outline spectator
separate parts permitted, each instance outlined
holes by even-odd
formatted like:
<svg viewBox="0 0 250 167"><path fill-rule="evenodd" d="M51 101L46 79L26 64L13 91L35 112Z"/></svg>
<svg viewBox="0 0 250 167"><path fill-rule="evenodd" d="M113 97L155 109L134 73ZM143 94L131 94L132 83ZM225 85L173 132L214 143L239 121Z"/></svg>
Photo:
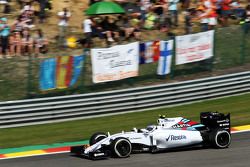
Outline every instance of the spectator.
<svg viewBox="0 0 250 167"><path fill-rule="evenodd" d="M15 32L11 34L13 35L11 35L9 40L10 48L10 54L14 56L21 56L21 48L22 44L21 33L18 31Z"/></svg>
<svg viewBox="0 0 250 167"><path fill-rule="evenodd" d="M46 6L48 6L50 10L52 8L49 2L49 0L37 0L39 3L39 13L38 14L39 18L39 22L42 23L45 21L46 16L45 12Z"/></svg>
<svg viewBox="0 0 250 167"><path fill-rule="evenodd" d="M239 0L233 0L231 4L232 12L232 13L237 19L241 19L243 16L245 10L243 8Z"/></svg>
<svg viewBox="0 0 250 167"><path fill-rule="evenodd" d="M185 13L185 17L184 15L185 19L184 17L185 23L185 33L187 34L191 34L192 32L192 13L191 9L187 9Z"/></svg>
<svg viewBox="0 0 250 167"><path fill-rule="evenodd" d="M208 19L205 7L202 5L198 7L197 10L197 14L198 18L200 21L200 28L202 32L207 31L208 31L208 25L209 19Z"/></svg>
<svg viewBox="0 0 250 167"><path fill-rule="evenodd" d="M99 37L100 39L104 39L103 29L102 28L100 24L100 19L98 16L97 18L93 19L95 18L92 19L91 32L92 30L91 34L91 38L94 37Z"/></svg>
<svg viewBox="0 0 250 167"><path fill-rule="evenodd" d="M212 0L204 0L204 6L206 9L206 14L208 18L208 26L210 30L213 29L214 29L214 28L217 24L217 16L218 16L216 11L217 7L216 8L216 3L211 1Z"/></svg>
<svg viewBox="0 0 250 167"><path fill-rule="evenodd" d="M47 53L48 49L48 40L45 38L43 33L41 29L37 29L39 30L36 30L36 33L34 37L35 53L37 55L39 55L41 53Z"/></svg>
<svg viewBox="0 0 250 167"><path fill-rule="evenodd" d="M178 26L178 5L177 7L179 0L168 0L168 9L170 13L172 19L173 17L173 20L171 22L176 26Z"/></svg>
<svg viewBox="0 0 250 167"><path fill-rule="evenodd" d="M7 23L7 19L5 18L1 18L0 30L1 46L2 46L1 49L1 54L3 54L5 58L6 56L7 58L7 56L9 53L9 42L10 28L8 24Z"/></svg>
<svg viewBox="0 0 250 167"><path fill-rule="evenodd" d="M114 41L113 37L117 39L119 38L119 34L115 29L114 25L110 18L111 17L106 16L102 22L101 21L101 26L103 34L105 34L108 42L114 42Z"/></svg>
<svg viewBox="0 0 250 167"><path fill-rule="evenodd" d="M71 16L71 14L66 7L65 9L64 7L63 11L59 12L58 11L59 23L58 22L59 30L59 36L58 45L60 46L64 46L64 43L65 37L67 33L68 22Z"/></svg>
<svg viewBox="0 0 250 167"><path fill-rule="evenodd" d="M158 14L157 15L158 20L159 24L159 29L162 29L160 28L165 27L165 23L166 25L165 21L167 10L167 2L164 1L166 0L156 0L155 5L153 7L154 13Z"/></svg>
<svg viewBox="0 0 250 167"><path fill-rule="evenodd" d="M244 23L243 27L244 29L244 33L248 33L250 28L250 3L248 6L247 4L245 11L243 15L243 21Z"/></svg>
<svg viewBox="0 0 250 167"><path fill-rule="evenodd" d="M28 27L27 22L30 20L22 21L22 17L20 15L14 22L14 23L11 27L11 31L15 31L22 32L22 30L26 27Z"/></svg>
<svg viewBox="0 0 250 167"><path fill-rule="evenodd" d="M151 0L140 0L141 12L141 18L143 23L142 23L143 25L146 19L146 15L149 9L152 5L150 1Z"/></svg>
<svg viewBox="0 0 250 167"><path fill-rule="evenodd" d="M31 36L28 28L27 28L23 30L22 35L22 44L21 42L22 46L22 54L28 53L29 54L33 53L33 40Z"/></svg>
<svg viewBox="0 0 250 167"><path fill-rule="evenodd" d="M222 3L222 7L221 5L222 9L221 7L222 11L222 25L224 26L228 26L228 18L230 17L231 13L231 6L230 6L232 2L232 0L223 0Z"/></svg>
<svg viewBox="0 0 250 167"><path fill-rule="evenodd" d="M83 22L82 26L84 34L85 37L88 43L90 43L91 42L92 28L91 28L93 23L90 17L87 17Z"/></svg>
<svg viewBox="0 0 250 167"><path fill-rule="evenodd" d="M146 18L144 24L144 28L147 29L154 29L157 22L157 18L158 19L156 14L153 12L152 8L150 8L148 13L146 14Z"/></svg>

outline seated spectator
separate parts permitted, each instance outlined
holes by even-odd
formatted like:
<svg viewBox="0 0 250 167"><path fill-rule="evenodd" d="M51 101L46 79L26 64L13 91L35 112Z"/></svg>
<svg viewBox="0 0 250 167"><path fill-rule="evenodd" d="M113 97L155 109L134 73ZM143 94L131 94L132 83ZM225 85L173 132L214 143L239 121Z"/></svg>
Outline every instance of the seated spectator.
<svg viewBox="0 0 250 167"><path fill-rule="evenodd" d="M245 10L244 9L242 5L239 0L233 0L230 6L231 6L232 10L232 14L238 19L241 19L243 16Z"/></svg>
<svg viewBox="0 0 250 167"><path fill-rule="evenodd" d="M21 48L22 42L21 33L19 31L15 31L17 32L12 33L9 39L10 49L10 54L14 56L21 56Z"/></svg>
<svg viewBox="0 0 250 167"><path fill-rule="evenodd" d="M22 43L21 47L22 45L22 54L29 53L30 55L33 51L33 40L30 34L29 29L28 30L27 28L23 30L22 35L22 40L21 45Z"/></svg>
<svg viewBox="0 0 250 167"><path fill-rule="evenodd" d="M39 55L39 53L46 53L48 50L48 40L45 38L43 33L41 29L38 29L36 32L36 33L34 37L35 53L37 55Z"/></svg>
<svg viewBox="0 0 250 167"><path fill-rule="evenodd" d="M133 36L137 39L139 40L141 35L140 26L140 21L138 19L134 18L134 19L125 15L123 16L119 16L118 19L117 24L120 30L120 36L124 36L126 40L127 39L128 39Z"/></svg>
<svg viewBox="0 0 250 167"><path fill-rule="evenodd" d="M116 39L120 38L119 37L119 33L115 27L114 27L115 25L113 21L114 20L112 20L107 16L106 16L103 21L102 21L100 25L101 25L102 33L105 34L108 42L114 42L113 36Z"/></svg>

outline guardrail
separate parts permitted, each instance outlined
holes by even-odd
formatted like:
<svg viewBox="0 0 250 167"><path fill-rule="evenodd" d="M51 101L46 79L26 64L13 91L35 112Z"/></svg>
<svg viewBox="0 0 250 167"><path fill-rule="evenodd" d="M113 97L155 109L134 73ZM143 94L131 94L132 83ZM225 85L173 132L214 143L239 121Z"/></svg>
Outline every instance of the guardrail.
<svg viewBox="0 0 250 167"><path fill-rule="evenodd" d="M152 86L128 89L95 93L75 95L55 97L13 101L0 102L0 128L18 127L20 126L33 125L57 122L82 119L105 116L131 112L147 110L151 108L160 107L197 101L214 98L237 94L250 92L250 70L249 72L245 72L220 76L194 80L175 83L156 85L158 86Z"/></svg>

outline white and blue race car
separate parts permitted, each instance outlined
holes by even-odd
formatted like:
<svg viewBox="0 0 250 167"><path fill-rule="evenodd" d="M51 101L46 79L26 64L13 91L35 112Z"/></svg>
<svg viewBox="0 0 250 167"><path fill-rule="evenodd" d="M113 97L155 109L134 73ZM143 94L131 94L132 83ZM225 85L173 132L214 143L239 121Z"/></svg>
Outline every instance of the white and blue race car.
<svg viewBox="0 0 250 167"><path fill-rule="evenodd" d="M210 146L216 148L227 148L230 144L231 140L230 125L230 114L225 115L221 113L215 112L201 112L200 117L201 123L199 123L186 119L182 117L168 118L161 116L157 121L158 125L151 125L143 129L138 129L134 128L131 132L123 132L111 135L100 132L95 133L91 136L89 145L74 146L70 148L72 153L83 156L90 159L100 159L110 157L115 157L124 158L129 157L131 153L136 152L151 152L151 153L168 150L179 148L191 147L199 145L200 146Z"/></svg>

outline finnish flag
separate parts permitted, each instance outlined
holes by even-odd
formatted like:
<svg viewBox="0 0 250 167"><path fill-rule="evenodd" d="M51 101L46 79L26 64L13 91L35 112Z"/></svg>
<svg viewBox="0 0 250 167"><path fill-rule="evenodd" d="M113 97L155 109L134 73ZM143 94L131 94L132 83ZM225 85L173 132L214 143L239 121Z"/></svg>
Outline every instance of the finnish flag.
<svg viewBox="0 0 250 167"><path fill-rule="evenodd" d="M172 54L173 48L173 40L168 40L170 41L161 41L160 44L160 56L158 64L157 74L160 75L165 75L170 73L171 69Z"/></svg>

